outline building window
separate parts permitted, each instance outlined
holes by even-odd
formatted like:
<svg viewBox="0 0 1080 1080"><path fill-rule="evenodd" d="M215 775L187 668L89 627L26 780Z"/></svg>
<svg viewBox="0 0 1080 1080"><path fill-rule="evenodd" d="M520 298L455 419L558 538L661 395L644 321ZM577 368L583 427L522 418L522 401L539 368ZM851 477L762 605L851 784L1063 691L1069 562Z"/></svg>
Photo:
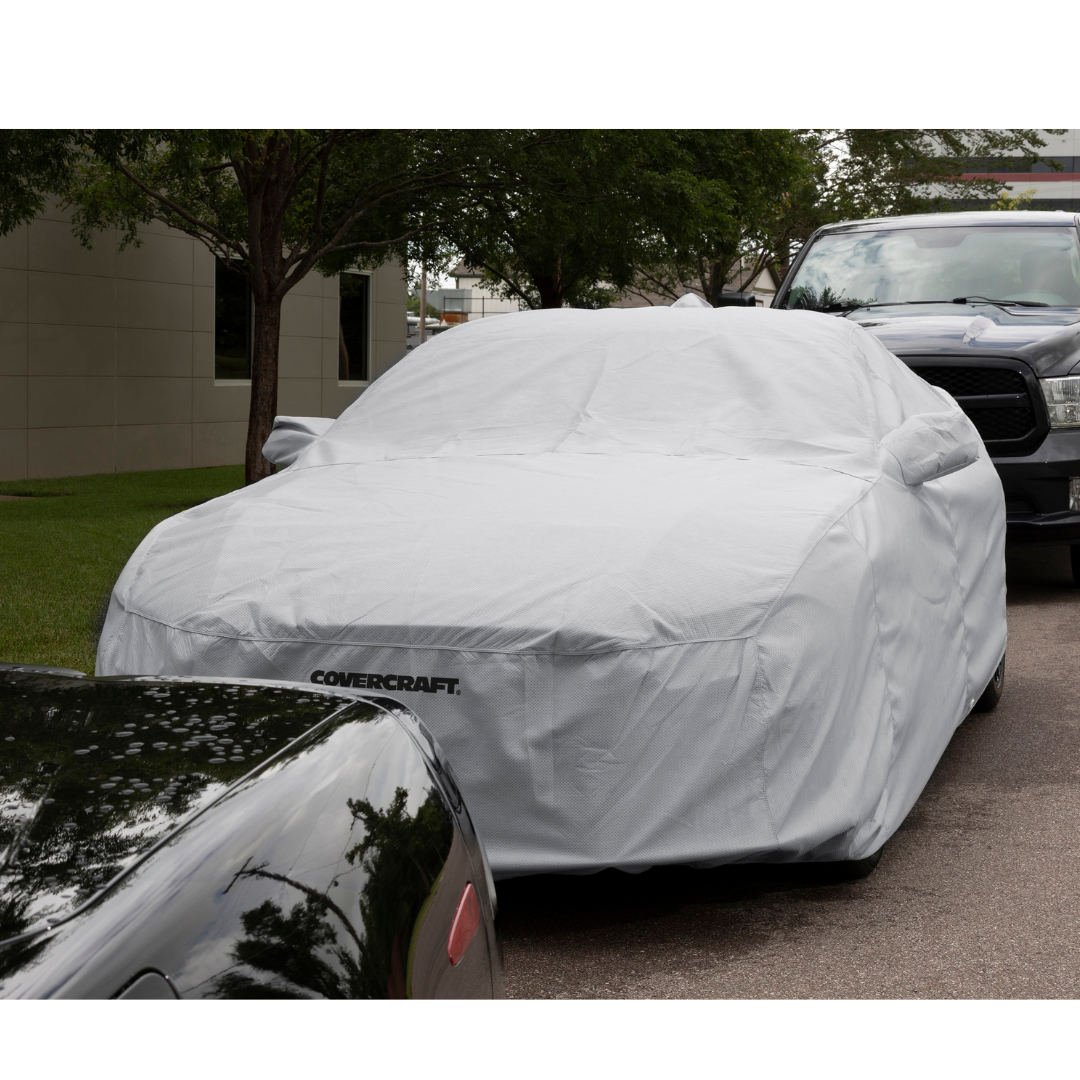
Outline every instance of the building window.
<svg viewBox="0 0 1080 1080"><path fill-rule="evenodd" d="M215 286L215 380L249 380L251 376L251 353L253 322L253 309L250 286L244 277L227 266L226 261L218 257L216 261Z"/></svg>
<svg viewBox="0 0 1080 1080"><path fill-rule="evenodd" d="M341 273L340 278L339 336L339 381L367 381L369 377L370 322L370 303L371 275L360 273Z"/></svg>

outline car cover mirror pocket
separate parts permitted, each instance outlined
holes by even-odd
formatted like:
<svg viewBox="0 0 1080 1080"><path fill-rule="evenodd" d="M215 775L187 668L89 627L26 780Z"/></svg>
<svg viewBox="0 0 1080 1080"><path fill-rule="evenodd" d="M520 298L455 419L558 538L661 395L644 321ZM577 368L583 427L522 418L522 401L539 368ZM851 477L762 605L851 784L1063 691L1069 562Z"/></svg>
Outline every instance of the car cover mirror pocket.
<svg viewBox="0 0 1080 1080"><path fill-rule="evenodd" d="M326 433L335 422L332 418L312 417L277 416L271 433L263 447L263 456L273 464L284 467L293 464L300 454L306 447Z"/></svg>
<svg viewBox="0 0 1080 1080"><path fill-rule="evenodd" d="M947 411L917 414L912 416L882 439L881 446L898 461L905 484L915 486L939 478L966 467L978 459L980 452L980 441L971 422L958 407Z"/></svg>

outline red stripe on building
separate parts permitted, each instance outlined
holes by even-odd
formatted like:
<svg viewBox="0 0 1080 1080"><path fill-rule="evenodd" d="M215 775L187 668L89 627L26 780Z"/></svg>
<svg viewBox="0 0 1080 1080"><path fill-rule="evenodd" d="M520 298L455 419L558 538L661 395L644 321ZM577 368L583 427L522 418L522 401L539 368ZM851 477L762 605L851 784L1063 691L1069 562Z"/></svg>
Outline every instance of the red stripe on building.
<svg viewBox="0 0 1080 1080"><path fill-rule="evenodd" d="M1069 173L1064 172L1054 173L1003 173L963 173L961 178L966 180L989 179L1008 182L1038 183L1072 181L1080 181L1080 173L1075 172Z"/></svg>

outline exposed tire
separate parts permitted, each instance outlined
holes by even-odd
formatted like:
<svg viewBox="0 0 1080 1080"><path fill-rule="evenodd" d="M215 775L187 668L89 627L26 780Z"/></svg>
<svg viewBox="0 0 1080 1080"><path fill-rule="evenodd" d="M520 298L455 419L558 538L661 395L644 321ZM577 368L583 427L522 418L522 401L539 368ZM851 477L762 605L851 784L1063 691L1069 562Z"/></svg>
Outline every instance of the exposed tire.
<svg viewBox="0 0 1080 1080"><path fill-rule="evenodd" d="M1075 585L1080 585L1080 544L1074 544L1070 546L1071 565L1074 582Z"/></svg>
<svg viewBox="0 0 1080 1080"><path fill-rule="evenodd" d="M1005 660L1003 656L990 681L973 707L971 711L982 713L989 712L996 708L1001 698L1004 680L1004 666Z"/></svg>

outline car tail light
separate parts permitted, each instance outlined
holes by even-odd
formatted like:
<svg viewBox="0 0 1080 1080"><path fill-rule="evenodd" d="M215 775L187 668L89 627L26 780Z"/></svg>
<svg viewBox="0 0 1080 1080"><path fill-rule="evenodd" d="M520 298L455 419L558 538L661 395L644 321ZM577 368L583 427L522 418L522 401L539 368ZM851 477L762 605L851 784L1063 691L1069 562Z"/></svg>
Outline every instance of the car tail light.
<svg viewBox="0 0 1080 1080"><path fill-rule="evenodd" d="M474 937L480 924L480 908L472 883L466 885L458 904L451 928L448 941L448 953L450 965L455 966L460 962Z"/></svg>

